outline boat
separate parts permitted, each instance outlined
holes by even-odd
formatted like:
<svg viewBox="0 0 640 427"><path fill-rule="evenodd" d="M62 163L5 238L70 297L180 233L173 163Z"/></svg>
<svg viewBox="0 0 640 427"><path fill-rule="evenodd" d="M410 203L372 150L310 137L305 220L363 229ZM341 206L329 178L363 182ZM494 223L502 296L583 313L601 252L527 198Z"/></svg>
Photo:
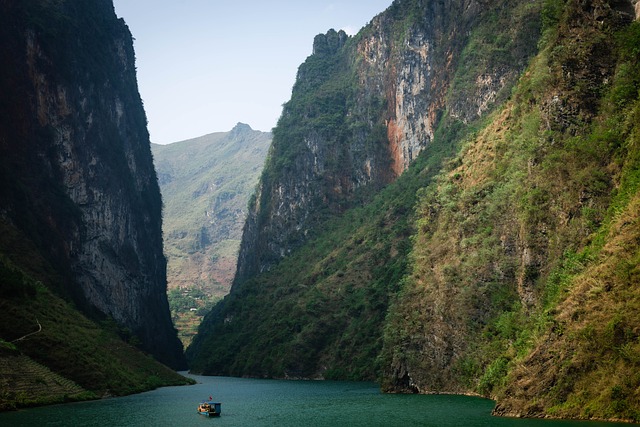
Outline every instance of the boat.
<svg viewBox="0 0 640 427"><path fill-rule="evenodd" d="M221 412L221 403L217 403L209 401L204 401L199 404L198 409L198 413L205 416L211 417L216 416L220 416Z"/></svg>

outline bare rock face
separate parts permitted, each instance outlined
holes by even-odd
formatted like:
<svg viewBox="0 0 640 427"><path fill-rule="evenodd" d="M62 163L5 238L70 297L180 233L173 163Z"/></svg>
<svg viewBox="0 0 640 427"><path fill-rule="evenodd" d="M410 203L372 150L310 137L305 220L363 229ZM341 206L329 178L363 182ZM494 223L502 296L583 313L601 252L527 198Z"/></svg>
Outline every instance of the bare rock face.
<svg viewBox="0 0 640 427"><path fill-rule="evenodd" d="M241 281L257 273L266 271L313 235L323 218L352 206L355 200L386 185L402 174L433 139L438 126L445 117L467 123L480 117L499 101L503 100L534 50L539 21L534 12L521 14L513 24L514 41L508 46L501 46L503 58L486 57L481 59L474 53L475 46L466 46L469 35L492 7L474 0L436 1L422 0L414 3L398 1L377 17L355 37L348 39L345 33L332 30L315 38L313 53L299 69L291 100L286 104L275 132L272 151L248 217L241 246L236 281ZM508 8L500 8L502 14L508 13Z"/></svg>
<svg viewBox="0 0 640 427"><path fill-rule="evenodd" d="M2 91L6 101L0 107L3 119L0 125L1 154L7 175L17 183L12 189L3 188L1 218L31 236L50 259L54 259L67 279L62 292L72 295L86 311L109 316L141 341L141 346L166 364L176 367L184 366L180 344L171 323L166 295L166 262L162 251L161 200L151 154L145 115L137 87L132 39L124 21L117 19L110 0L92 2L0 2L0 11L10 21L2 30L3 39L13 41L2 45L3 70Z"/></svg>

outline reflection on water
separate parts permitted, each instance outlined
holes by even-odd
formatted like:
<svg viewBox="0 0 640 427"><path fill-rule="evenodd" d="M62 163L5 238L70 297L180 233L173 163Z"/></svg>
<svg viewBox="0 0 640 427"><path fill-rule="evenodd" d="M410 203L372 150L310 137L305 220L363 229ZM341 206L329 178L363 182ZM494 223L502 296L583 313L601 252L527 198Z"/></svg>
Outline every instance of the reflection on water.
<svg viewBox="0 0 640 427"><path fill-rule="evenodd" d="M311 427L316 426L371 426L496 427L608 427L621 425L613 423L511 419L491 417L493 402L484 399L462 396L389 395L380 393L376 384L353 382L261 380L220 377L191 376L199 382L192 386L162 388L154 391L126 397L30 409L17 412L0 414L0 426L185 426L276 426ZM197 404L210 396L222 403L222 417L209 418L196 414Z"/></svg>

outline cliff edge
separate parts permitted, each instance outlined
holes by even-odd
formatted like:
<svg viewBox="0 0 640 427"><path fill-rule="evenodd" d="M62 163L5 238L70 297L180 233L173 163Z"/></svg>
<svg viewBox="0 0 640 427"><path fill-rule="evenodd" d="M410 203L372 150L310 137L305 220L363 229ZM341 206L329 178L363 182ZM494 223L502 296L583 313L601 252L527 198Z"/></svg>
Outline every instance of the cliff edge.
<svg viewBox="0 0 640 427"><path fill-rule="evenodd" d="M51 292L69 302L93 322L114 322L114 329L133 344L173 368L185 368L181 345L171 322L166 294L166 263L162 249L161 213L162 203L151 154L145 114L137 87L132 37L124 21L116 17L112 2L108 0L88 2L61 1L51 2L2 0L0 4L0 56L3 66L0 72L0 199L1 253L5 272L21 271L24 277L42 284L28 288ZM11 341L29 333L39 313L33 312L29 323L2 321L1 338ZM10 287L8 278L4 283L3 302L5 308L22 306L24 296ZM39 351L32 347L30 356Z"/></svg>

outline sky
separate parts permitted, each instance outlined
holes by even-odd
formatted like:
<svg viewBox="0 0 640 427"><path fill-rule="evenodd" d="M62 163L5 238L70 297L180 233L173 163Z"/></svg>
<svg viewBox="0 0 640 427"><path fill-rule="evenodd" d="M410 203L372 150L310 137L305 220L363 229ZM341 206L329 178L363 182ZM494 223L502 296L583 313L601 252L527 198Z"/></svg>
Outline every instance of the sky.
<svg viewBox="0 0 640 427"><path fill-rule="evenodd" d="M282 110L282 105L289 100L299 65L311 54L315 35L341 29L352 35L392 4L392 0L173 0L114 0L116 14L125 20L134 38L138 83L147 116L151 142L161 144L176 142L212 133L229 131L239 122L248 124L255 130L270 131L276 124Z"/></svg>

